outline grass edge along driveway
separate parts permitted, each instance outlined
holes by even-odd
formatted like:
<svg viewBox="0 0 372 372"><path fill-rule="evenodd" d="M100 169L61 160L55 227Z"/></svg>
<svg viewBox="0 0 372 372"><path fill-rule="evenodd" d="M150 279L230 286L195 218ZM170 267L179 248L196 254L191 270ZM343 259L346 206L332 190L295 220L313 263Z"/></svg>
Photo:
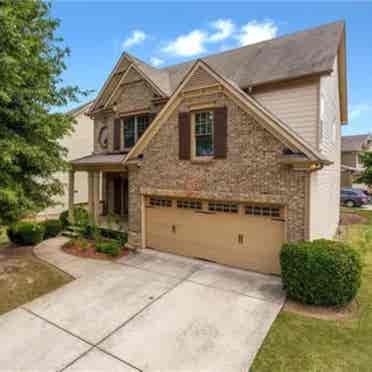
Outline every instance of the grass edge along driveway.
<svg viewBox="0 0 372 372"><path fill-rule="evenodd" d="M372 370L372 355L371 351L372 343L372 211L362 210L353 210L353 212L368 218L369 224L348 225L343 238L353 244L362 254L365 265L362 280L362 285L357 297L359 308L357 318L339 321L333 320L322 320L310 318L283 311L279 315L273 324L252 366L250 371L254 372L273 371L277 372L306 371L316 372L325 371L352 371L359 372Z"/></svg>
<svg viewBox="0 0 372 372"><path fill-rule="evenodd" d="M72 277L53 266L43 261L32 255L31 250L32 248L24 250L23 247L11 247L6 235L4 228L0 228L0 316L5 313L38 297L54 290L72 281ZM15 254L10 256L5 253L6 248L8 250L14 250Z"/></svg>

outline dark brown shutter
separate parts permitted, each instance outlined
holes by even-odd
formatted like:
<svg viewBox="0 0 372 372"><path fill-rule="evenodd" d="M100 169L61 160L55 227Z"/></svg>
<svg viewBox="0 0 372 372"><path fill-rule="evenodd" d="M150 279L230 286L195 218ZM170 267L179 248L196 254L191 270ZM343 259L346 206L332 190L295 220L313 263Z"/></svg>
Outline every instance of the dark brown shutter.
<svg viewBox="0 0 372 372"><path fill-rule="evenodd" d="M225 107L214 108L214 158L226 158L227 150L227 108Z"/></svg>
<svg viewBox="0 0 372 372"><path fill-rule="evenodd" d="M116 119L114 120L113 143L113 148L115 151L119 151L121 146L121 123L120 119Z"/></svg>
<svg viewBox="0 0 372 372"><path fill-rule="evenodd" d="M179 126L179 159L182 160L189 160L190 158L191 137L190 118L190 114L187 112L179 112L179 118L178 116Z"/></svg>

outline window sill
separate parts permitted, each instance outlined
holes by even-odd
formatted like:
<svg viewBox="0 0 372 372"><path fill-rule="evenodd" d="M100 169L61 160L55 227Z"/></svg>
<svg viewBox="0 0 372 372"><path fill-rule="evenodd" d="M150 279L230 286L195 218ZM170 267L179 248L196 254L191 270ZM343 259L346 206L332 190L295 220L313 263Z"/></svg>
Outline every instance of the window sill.
<svg viewBox="0 0 372 372"><path fill-rule="evenodd" d="M193 158L191 159L191 163L196 164L209 164L215 161L214 157L207 156L209 157L199 157Z"/></svg>

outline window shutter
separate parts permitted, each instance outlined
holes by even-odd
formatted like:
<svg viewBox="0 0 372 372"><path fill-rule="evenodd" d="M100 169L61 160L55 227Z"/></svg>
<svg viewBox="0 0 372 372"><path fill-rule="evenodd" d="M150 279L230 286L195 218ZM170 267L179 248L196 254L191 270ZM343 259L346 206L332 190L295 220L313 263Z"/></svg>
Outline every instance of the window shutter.
<svg viewBox="0 0 372 372"><path fill-rule="evenodd" d="M113 148L115 151L119 151L121 146L121 121L120 119L116 119L114 120L113 143Z"/></svg>
<svg viewBox="0 0 372 372"><path fill-rule="evenodd" d="M182 160L190 160L191 135L190 120L190 114L187 112L179 112L179 119L178 117L179 125L179 159Z"/></svg>
<svg viewBox="0 0 372 372"><path fill-rule="evenodd" d="M227 150L227 107L220 107L219 108L215 108L214 113L214 158L226 158Z"/></svg>

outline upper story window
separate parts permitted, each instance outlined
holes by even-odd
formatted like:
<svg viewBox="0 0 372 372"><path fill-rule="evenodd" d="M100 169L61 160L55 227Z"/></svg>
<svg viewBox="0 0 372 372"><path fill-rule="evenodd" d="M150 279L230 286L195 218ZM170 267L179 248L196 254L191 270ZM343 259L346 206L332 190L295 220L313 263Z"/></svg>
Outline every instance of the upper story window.
<svg viewBox="0 0 372 372"><path fill-rule="evenodd" d="M149 124L149 119L148 115L132 116L124 118L124 148L130 148L134 146L134 145L146 130Z"/></svg>
<svg viewBox="0 0 372 372"><path fill-rule="evenodd" d="M214 118L213 111L202 111L194 113L194 131L195 153L195 157L213 156L214 154L213 134L214 130Z"/></svg>

